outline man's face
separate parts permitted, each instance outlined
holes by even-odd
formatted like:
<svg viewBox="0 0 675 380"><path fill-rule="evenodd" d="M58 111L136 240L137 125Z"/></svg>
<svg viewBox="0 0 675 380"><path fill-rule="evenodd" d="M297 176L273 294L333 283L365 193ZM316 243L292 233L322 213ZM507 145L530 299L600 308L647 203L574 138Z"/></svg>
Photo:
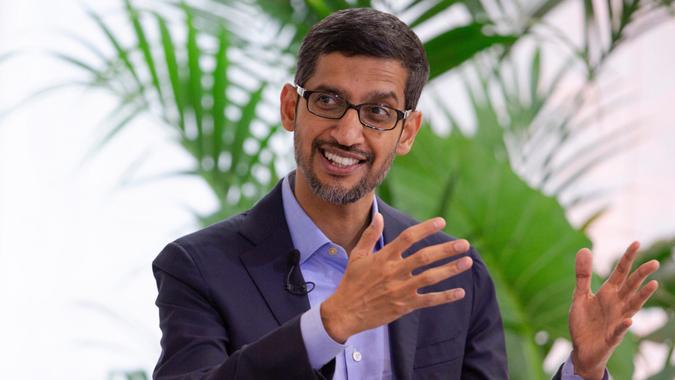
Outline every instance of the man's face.
<svg viewBox="0 0 675 380"><path fill-rule="evenodd" d="M305 180L315 195L327 202L340 205L354 202L371 192L384 178L391 165L395 154L406 154L420 125L420 115L415 111L404 124L402 119L393 130L379 131L363 127L355 110L350 108L341 119L335 120L323 118L308 112L306 100L295 95L295 89L286 87L282 93L282 121L286 129L294 131L295 156L298 169L296 174L299 180ZM321 91L338 95L353 104L371 103L387 106L404 111L404 94L407 71L398 60L359 56L347 57L337 52L319 56L313 76L303 85L307 91ZM291 111L288 107L297 106Z"/></svg>

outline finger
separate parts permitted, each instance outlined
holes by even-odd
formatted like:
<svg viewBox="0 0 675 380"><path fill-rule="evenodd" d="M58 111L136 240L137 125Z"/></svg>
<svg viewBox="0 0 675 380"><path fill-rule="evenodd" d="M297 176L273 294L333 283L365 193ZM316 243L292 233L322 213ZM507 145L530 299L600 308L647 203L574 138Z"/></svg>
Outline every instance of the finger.
<svg viewBox="0 0 675 380"><path fill-rule="evenodd" d="M427 293L418 295L414 307L416 309L430 307L453 302L460 300L465 297L465 293L464 289L458 288L448 290L439 292Z"/></svg>
<svg viewBox="0 0 675 380"><path fill-rule="evenodd" d="M577 252L575 269L576 273L576 285L574 291L574 297L576 298L580 296L588 295L591 291L592 260L592 252L585 247Z"/></svg>
<svg viewBox="0 0 675 380"><path fill-rule="evenodd" d="M627 296L638 289L642 284L647 277L656 271L659 267L659 262L656 260L652 260L639 266L628 278L619 292L620 297L623 298Z"/></svg>
<svg viewBox="0 0 675 380"><path fill-rule="evenodd" d="M416 225L410 227L405 230L395 239L387 245L387 256L400 258L403 252L404 252L414 244L419 241L441 230L445 225L445 221L443 218L437 217L425 221Z"/></svg>
<svg viewBox="0 0 675 380"><path fill-rule="evenodd" d="M374 247L382 234L383 228L383 217L379 212L374 215L370 224L363 232L359 240L349 256L349 262L357 258L371 254Z"/></svg>
<svg viewBox="0 0 675 380"><path fill-rule="evenodd" d="M411 273L414 269L431 264L439 260L460 254L466 253L470 247L468 241L461 239L431 246L420 250L404 259L404 264L401 269L406 273Z"/></svg>
<svg viewBox="0 0 675 380"><path fill-rule="evenodd" d="M463 272L471 268L473 261L470 257L466 256L443 265L429 269L413 277L410 281L410 285L417 289L423 288L432 285Z"/></svg>
<svg viewBox="0 0 675 380"><path fill-rule="evenodd" d="M616 267L611 274L607 282L619 287L624 283L629 273L636 256L637 251L639 248L639 242L635 241L636 242L631 243L627 249L619 262Z"/></svg>
<svg viewBox="0 0 675 380"><path fill-rule="evenodd" d="M608 341L611 346L615 346L619 344L628 330L632 323L632 318L626 318L616 327L608 339Z"/></svg>
<svg viewBox="0 0 675 380"><path fill-rule="evenodd" d="M646 302L654 293L658 288L658 282L655 280L653 280L648 283L636 293L632 296L628 303L628 309L626 310L626 314L631 317L637 313L643 306Z"/></svg>

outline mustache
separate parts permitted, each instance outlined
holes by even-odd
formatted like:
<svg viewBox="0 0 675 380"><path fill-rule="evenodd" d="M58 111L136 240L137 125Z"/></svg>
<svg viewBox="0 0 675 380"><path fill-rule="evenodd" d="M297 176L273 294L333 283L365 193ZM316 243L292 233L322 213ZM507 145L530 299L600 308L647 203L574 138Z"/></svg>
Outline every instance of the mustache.
<svg viewBox="0 0 675 380"><path fill-rule="evenodd" d="M356 148L352 146L347 146L340 144L336 141L332 140L330 141L317 139L312 143L312 147L314 151L318 151L320 149L324 149L329 147L346 152L354 153L364 157L366 162L371 163L373 160L373 154Z"/></svg>

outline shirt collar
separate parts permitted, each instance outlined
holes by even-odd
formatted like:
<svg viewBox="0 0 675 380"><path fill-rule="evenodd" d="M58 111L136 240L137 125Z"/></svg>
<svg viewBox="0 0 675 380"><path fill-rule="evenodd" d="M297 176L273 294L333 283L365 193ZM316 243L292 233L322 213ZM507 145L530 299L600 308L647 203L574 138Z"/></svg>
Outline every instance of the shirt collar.
<svg viewBox="0 0 675 380"><path fill-rule="evenodd" d="M282 179L282 198L285 216L289 230L294 246L300 253L300 265L310 257L325 244L337 245L329 240L305 212L296 200L290 185L290 179L293 172ZM378 211L378 207L376 199L374 197L371 213L371 219ZM379 250L384 246L382 234L373 250Z"/></svg>

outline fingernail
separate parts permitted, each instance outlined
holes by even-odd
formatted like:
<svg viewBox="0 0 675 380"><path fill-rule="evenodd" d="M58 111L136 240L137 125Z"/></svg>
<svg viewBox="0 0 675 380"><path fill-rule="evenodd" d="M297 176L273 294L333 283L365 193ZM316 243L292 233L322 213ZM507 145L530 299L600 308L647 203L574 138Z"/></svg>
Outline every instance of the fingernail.
<svg viewBox="0 0 675 380"><path fill-rule="evenodd" d="M442 218L436 218L433 223L436 228L443 228L445 225L445 220Z"/></svg>
<svg viewBox="0 0 675 380"><path fill-rule="evenodd" d="M464 252L469 249L469 244L467 240L461 239L462 240L457 240L455 244L455 248L457 252Z"/></svg>
<svg viewBox="0 0 675 380"><path fill-rule="evenodd" d="M470 258L466 257L461 259L460 259L458 263L458 268L461 270L468 269L471 264L472 260Z"/></svg>

